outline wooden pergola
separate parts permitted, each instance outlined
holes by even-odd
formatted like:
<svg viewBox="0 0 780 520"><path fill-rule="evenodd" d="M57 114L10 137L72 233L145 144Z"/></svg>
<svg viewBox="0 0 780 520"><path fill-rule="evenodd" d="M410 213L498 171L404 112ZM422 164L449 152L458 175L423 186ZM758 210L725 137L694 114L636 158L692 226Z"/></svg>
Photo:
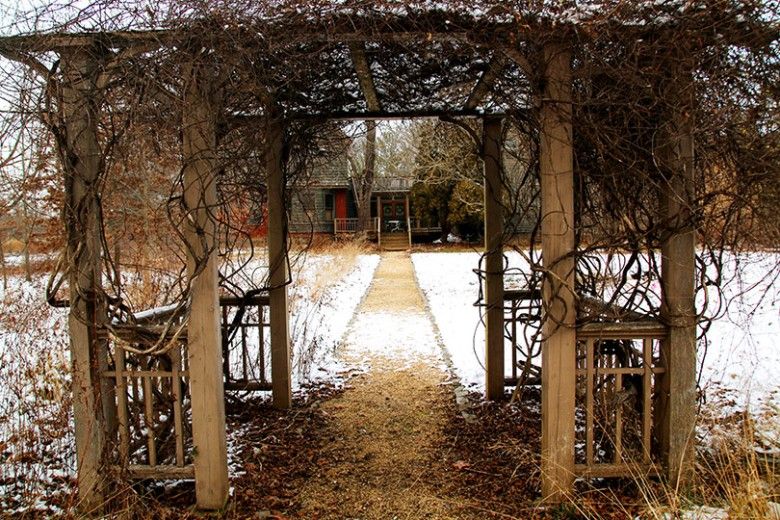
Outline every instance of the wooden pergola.
<svg viewBox="0 0 780 520"><path fill-rule="evenodd" d="M291 406L291 382L285 180L285 136L293 122L312 120L368 120L425 117L482 119L485 221L486 398L496 400L504 398L504 218L502 202L502 121L521 114L538 124L541 191L541 242L545 273L541 296L544 320L542 360L542 496L561 501L578 476L617 476L637 472L621 460L611 464L575 464L575 421L577 377L584 376L592 396L594 341L608 339L662 340L659 366L647 354L643 366L646 457L639 471L654 472L658 462L672 481L683 480L692 463L696 392L696 312L694 304L695 231L690 227L663 239L663 323L577 325L578 296L575 289L575 211L573 130L573 45L582 35L575 22L555 24L541 16L527 16L520 21L498 17L424 11L415 14L369 13L359 17L336 11L293 28L277 21L248 22L241 35L204 22L198 35L191 29L19 35L0 39L0 53L38 70L49 82L57 81L63 134L58 137L68 194L64 216L70 266L70 336L80 499L88 510L103 502L103 470L111 461L112 427L121 403L123 369L108 358L105 308L93 297L101 283L100 207L94 184L100 175L99 94L127 61L165 49L178 55L181 63L181 129L185 204L192 209L188 223L191 287L186 337L187 370L168 377L189 377L194 455L191 475L187 466L124 468L137 477L195 476L198 507L219 510L229 497L226 437L215 222L208 208L218 205L216 150L220 124L250 125L263 135L268 207L269 297L273 404L281 409ZM693 178L692 97L689 70L670 75L679 108L665 123L659 155L673 176L660 193L665 218L685 220L690 209ZM229 111L224 99L240 95L250 98L253 111ZM653 27L626 27L626 34L648 35ZM36 57L54 54L60 66L54 69ZM234 41L251 60L234 59ZM578 345L587 345L586 362L578 356ZM263 63L267 77L246 63ZM659 445L650 448L651 422ZM235 82L215 83L226 75L236 76ZM286 77L284 63L296 64Z"/></svg>

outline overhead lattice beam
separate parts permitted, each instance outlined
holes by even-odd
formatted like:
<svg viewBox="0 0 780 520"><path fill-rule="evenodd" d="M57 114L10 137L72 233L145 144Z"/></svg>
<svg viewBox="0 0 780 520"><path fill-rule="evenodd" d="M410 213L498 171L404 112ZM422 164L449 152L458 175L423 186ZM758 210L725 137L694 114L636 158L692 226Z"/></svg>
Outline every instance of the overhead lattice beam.
<svg viewBox="0 0 780 520"><path fill-rule="evenodd" d="M531 77L534 73L534 69L529 60L523 53L516 48L512 47L506 47L502 49L502 52L518 66L526 75L526 76Z"/></svg>

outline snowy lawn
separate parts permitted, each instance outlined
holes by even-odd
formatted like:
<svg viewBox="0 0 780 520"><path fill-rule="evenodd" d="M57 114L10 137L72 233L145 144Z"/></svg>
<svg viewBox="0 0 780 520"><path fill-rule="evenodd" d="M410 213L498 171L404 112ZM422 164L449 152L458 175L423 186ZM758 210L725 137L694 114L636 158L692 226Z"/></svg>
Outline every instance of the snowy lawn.
<svg viewBox="0 0 780 520"><path fill-rule="evenodd" d="M51 308L44 301L46 276L40 275L30 282L11 276L8 291L0 290L1 319L0 324L0 510L51 513L66 509L71 505L75 468L70 397L70 363L68 349L67 310ZM308 255L293 270L294 281L290 291L291 321L295 369L293 379L294 389L303 391L308 384L325 379L334 379L342 367L334 361L333 354L371 281L379 259L379 255L346 255L317 253Z"/></svg>
<svg viewBox="0 0 780 520"><path fill-rule="evenodd" d="M341 341L356 309L368 289L380 259L379 255L361 255L356 258L353 266L343 265L343 260L330 255L311 255L300 270L291 292L291 330L294 352L294 363L293 386L295 390L305 385L336 378L337 374L348 369L335 358L335 352Z"/></svg>
<svg viewBox="0 0 780 520"><path fill-rule="evenodd" d="M444 343L464 386L479 392L484 391L484 367L485 333L482 310L474 305L479 296L479 279L474 270L478 268L480 253L474 252L438 253L414 253L412 258L418 282L426 298ZM528 264L518 253L507 254L509 274L506 278L505 285L509 288L522 285L522 277L520 273ZM511 363L511 353L507 348L505 366L509 367Z"/></svg>
<svg viewBox="0 0 780 520"><path fill-rule="evenodd" d="M707 334L707 344L700 343L701 367L701 385L717 404L732 403L734 407L720 410L724 414L749 407L756 416L776 421L780 402L780 280L764 280L765 273L780 260L780 255L755 253L743 257L731 258L727 270L723 302L710 298L707 304L710 311L719 315ZM412 255L418 281L426 297L444 342L464 385L479 391L484 389L484 330L479 309L473 306L478 297L479 281L473 270L477 268L480 254L475 252L452 253L416 253ZM527 264L518 254L508 254L509 267L521 270ZM724 302L730 302L727 311L717 312ZM704 303L704 296L700 295L700 305Z"/></svg>

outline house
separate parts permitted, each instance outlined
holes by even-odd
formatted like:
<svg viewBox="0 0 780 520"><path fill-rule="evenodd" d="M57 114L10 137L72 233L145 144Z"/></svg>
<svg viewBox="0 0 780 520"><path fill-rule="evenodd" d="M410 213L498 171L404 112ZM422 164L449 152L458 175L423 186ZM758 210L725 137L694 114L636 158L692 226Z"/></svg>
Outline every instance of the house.
<svg viewBox="0 0 780 520"><path fill-rule="evenodd" d="M292 191L289 224L290 233L307 234L311 233L344 236L356 233L358 229L358 216L356 199L346 154L339 154L315 161L306 183ZM371 200L371 225L368 231L369 239L376 240L383 249L406 249L413 240L437 236L442 231L438 225L421 222L413 217L410 196L413 179L402 177L375 177L373 185Z"/></svg>
<svg viewBox="0 0 780 520"><path fill-rule="evenodd" d="M357 221L357 207L349 173L348 159L345 153L316 160L311 167L311 171L305 183L292 189L289 218L289 229L291 233L308 234L336 234L339 225L346 221Z"/></svg>

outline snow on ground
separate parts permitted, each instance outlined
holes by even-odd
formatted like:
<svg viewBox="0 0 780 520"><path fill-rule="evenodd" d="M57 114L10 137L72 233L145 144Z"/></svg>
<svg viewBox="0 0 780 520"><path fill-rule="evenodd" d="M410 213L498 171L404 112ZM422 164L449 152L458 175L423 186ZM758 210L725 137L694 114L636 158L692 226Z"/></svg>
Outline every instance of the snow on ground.
<svg viewBox="0 0 780 520"><path fill-rule="evenodd" d="M477 301L479 292L479 279L473 271L478 267L480 254L473 252L457 253L416 253L411 256L418 283L426 298L444 344L448 350L454 367L459 375L464 386L479 391L484 390L484 325L481 321L480 309L472 305Z"/></svg>
<svg viewBox="0 0 780 520"><path fill-rule="evenodd" d="M479 279L474 270L478 268L481 254L477 252L438 252L434 253L414 253L412 257L418 283L426 298L443 341L450 355L453 364L465 387L480 392L484 391L484 369L485 331L482 313L483 309L473 306L479 296ZM523 271L527 272L527 262L518 253L510 252L506 256L508 274L505 279L506 288L513 288L523 285ZM506 368L511 366L511 353L507 348L505 363Z"/></svg>
<svg viewBox="0 0 780 520"><path fill-rule="evenodd" d="M70 363L68 351L67 310L49 307L44 300L46 276L42 275L29 282L15 276L9 278L9 290L0 289L0 452L0 510L5 511L52 513L59 511L57 503L65 507L74 482L75 467L70 399ZM344 334L356 308L370 284L379 259L379 255L308 254L294 271L294 280L290 290L291 322L295 364L294 385L297 390L313 381L334 378L341 368L333 359L333 352Z"/></svg>
<svg viewBox="0 0 780 520"><path fill-rule="evenodd" d="M734 409L722 409L723 414L750 406L752 411L767 413L776 420L780 404L780 334L780 280L764 280L765 273L780 261L779 254L754 253L746 256L728 258L723 299L719 301L711 291L707 305L709 313L717 313L722 303L729 302L728 311L714 322L707 335L708 342L701 372L701 385L707 392L716 396L725 392L735 405ZM455 253L416 253L412 255L417 277L456 369L464 385L480 391L484 388L484 327L480 320L480 310L472 305L478 299L479 281L473 270L478 267L480 252L459 252ZM526 263L518 254L508 254L509 266L521 272ZM704 305L705 295L699 294L699 304Z"/></svg>
<svg viewBox="0 0 780 520"><path fill-rule="evenodd" d="M358 315L350 329L348 340L353 345L352 349L364 357L364 363L368 363L372 356L377 355L395 360L397 370L408 368L421 359L438 359L441 354L437 340L428 318L425 314L415 313L383 312L365 312Z"/></svg>
<svg viewBox="0 0 780 520"><path fill-rule="evenodd" d="M335 352L348 327L356 308L362 300L371 282L380 259L379 255L358 255L354 265L346 269L339 265L338 272L341 278L331 281L322 288L318 287L314 279L324 269L338 260L329 255L311 256L304 265L293 288L291 296L291 325L294 353L294 366L293 383L294 389L299 389L302 384L309 384L324 380L331 380L347 368L335 359Z"/></svg>
<svg viewBox="0 0 780 520"><path fill-rule="evenodd" d="M715 320L707 335L707 352L702 372L702 385L710 385L716 383L723 387L740 392L744 404L748 402L754 407L766 403L767 396L774 395L775 401L780 403L780 381L777 377L780 372L780 280L764 280L765 273L780 261L780 255L755 253L747 257L736 258L740 263L729 263L726 277L727 281L724 291L724 303L730 303L724 315ZM714 300L708 304L713 311L721 302Z"/></svg>

